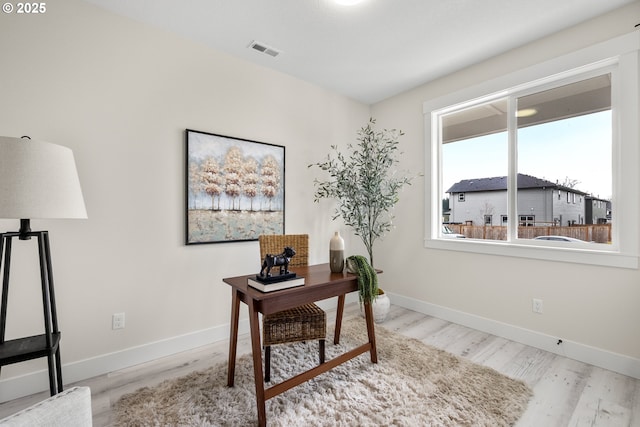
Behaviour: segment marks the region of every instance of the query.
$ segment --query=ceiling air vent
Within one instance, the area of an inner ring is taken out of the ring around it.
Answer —
[[[262,53],[275,57],[279,55],[282,52],[265,44],[260,42],[254,41],[252,41],[249,46],[251,48]]]

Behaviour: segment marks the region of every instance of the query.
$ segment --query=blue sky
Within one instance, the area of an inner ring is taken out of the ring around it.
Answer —
[[[612,145],[611,110],[524,128],[518,131],[518,172],[561,183],[567,178],[580,181],[575,188],[602,198],[610,198],[612,194]],[[462,179],[472,179],[507,175],[507,133],[501,133],[445,144],[443,148],[443,192]]]

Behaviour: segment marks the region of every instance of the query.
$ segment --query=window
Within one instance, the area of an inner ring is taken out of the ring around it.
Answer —
[[[526,227],[535,226],[535,216],[529,215],[523,215],[519,217],[519,226]]]
[[[496,210],[507,211],[510,204],[514,205],[519,218],[518,227],[546,227],[537,231],[518,229],[517,239],[532,239],[543,233],[573,236],[577,233],[586,240],[595,235],[591,226],[577,230],[559,229],[549,230],[555,216],[562,216],[566,222],[565,226],[580,224],[584,212],[581,206],[564,206],[552,203],[553,195],[556,191],[566,191],[567,205],[577,205],[578,193],[612,195],[612,137],[611,92],[612,66],[567,76],[559,80],[530,85],[525,88],[512,90],[512,94],[489,98],[442,113],[440,123],[444,199],[457,192],[459,202],[466,201],[464,208],[455,204],[449,210],[449,220],[455,222],[470,221],[479,226],[493,224],[490,218]],[[473,234],[488,240],[506,240],[508,236],[501,230]],[[608,233],[597,235],[598,243],[609,244]],[[516,164],[516,173],[508,174],[510,161]],[[510,146],[512,152],[517,152],[517,161],[508,155]],[[510,123],[508,118],[511,113],[516,117]],[[516,182],[509,182],[512,176]],[[537,217],[537,224],[531,219]]]
[[[508,140],[505,132],[490,132],[495,127],[506,129],[507,121],[503,113],[507,108],[506,99],[495,99],[453,111],[441,117],[443,137],[442,151],[442,180],[443,188],[442,199],[451,194],[458,193],[458,201],[465,201],[464,206],[452,205],[449,219],[453,223],[465,223],[472,227],[482,227],[487,225],[486,217],[498,212],[507,212],[507,201],[506,192],[491,190],[506,186]],[[486,239],[500,239],[504,233],[497,230],[488,233],[484,230],[475,234],[482,235]]]
[[[581,51],[425,103],[424,108],[429,147],[426,151],[432,173],[431,185],[427,187],[430,209],[425,216],[427,223],[425,244],[430,247],[637,268],[638,226],[631,219],[638,216],[638,204],[621,198],[621,194],[638,193],[638,130],[634,120],[638,114],[638,51],[640,36],[630,34]],[[594,224],[587,224],[584,197],[606,200],[608,231],[593,244],[574,244],[536,239],[541,233],[571,236],[564,228],[573,225],[572,232],[591,240]],[[450,206],[449,220],[497,230],[471,233],[482,238],[441,242],[437,234],[442,216],[438,211],[441,201],[456,193],[466,202],[464,207]],[[491,217],[501,210],[501,225],[493,226]],[[566,203],[561,202],[563,192],[567,194]],[[519,219],[509,223],[508,217]]]

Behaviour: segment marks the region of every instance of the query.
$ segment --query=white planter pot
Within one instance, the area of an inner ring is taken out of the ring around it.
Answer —
[[[374,319],[375,323],[381,323],[385,321],[389,312],[390,308],[390,300],[388,296],[384,293],[382,293],[374,300],[372,304]],[[364,317],[364,307],[362,304],[360,307],[361,316]]]

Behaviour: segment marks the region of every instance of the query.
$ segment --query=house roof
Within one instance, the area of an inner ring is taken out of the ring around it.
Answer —
[[[446,193],[458,193],[492,191],[505,191],[507,188],[507,176],[496,177],[472,179],[461,180],[448,189]],[[578,190],[560,185],[547,180],[524,174],[518,174],[517,179],[518,189],[548,188],[555,189],[559,189],[572,192],[583,195],[588,194]]]
[[[585,199],[590,200],[596,200],[605,202],[610,203],[610,200],[603,198],[599,198],[601,197],[591,195],[587,195],[586,197],[585,195]]]

